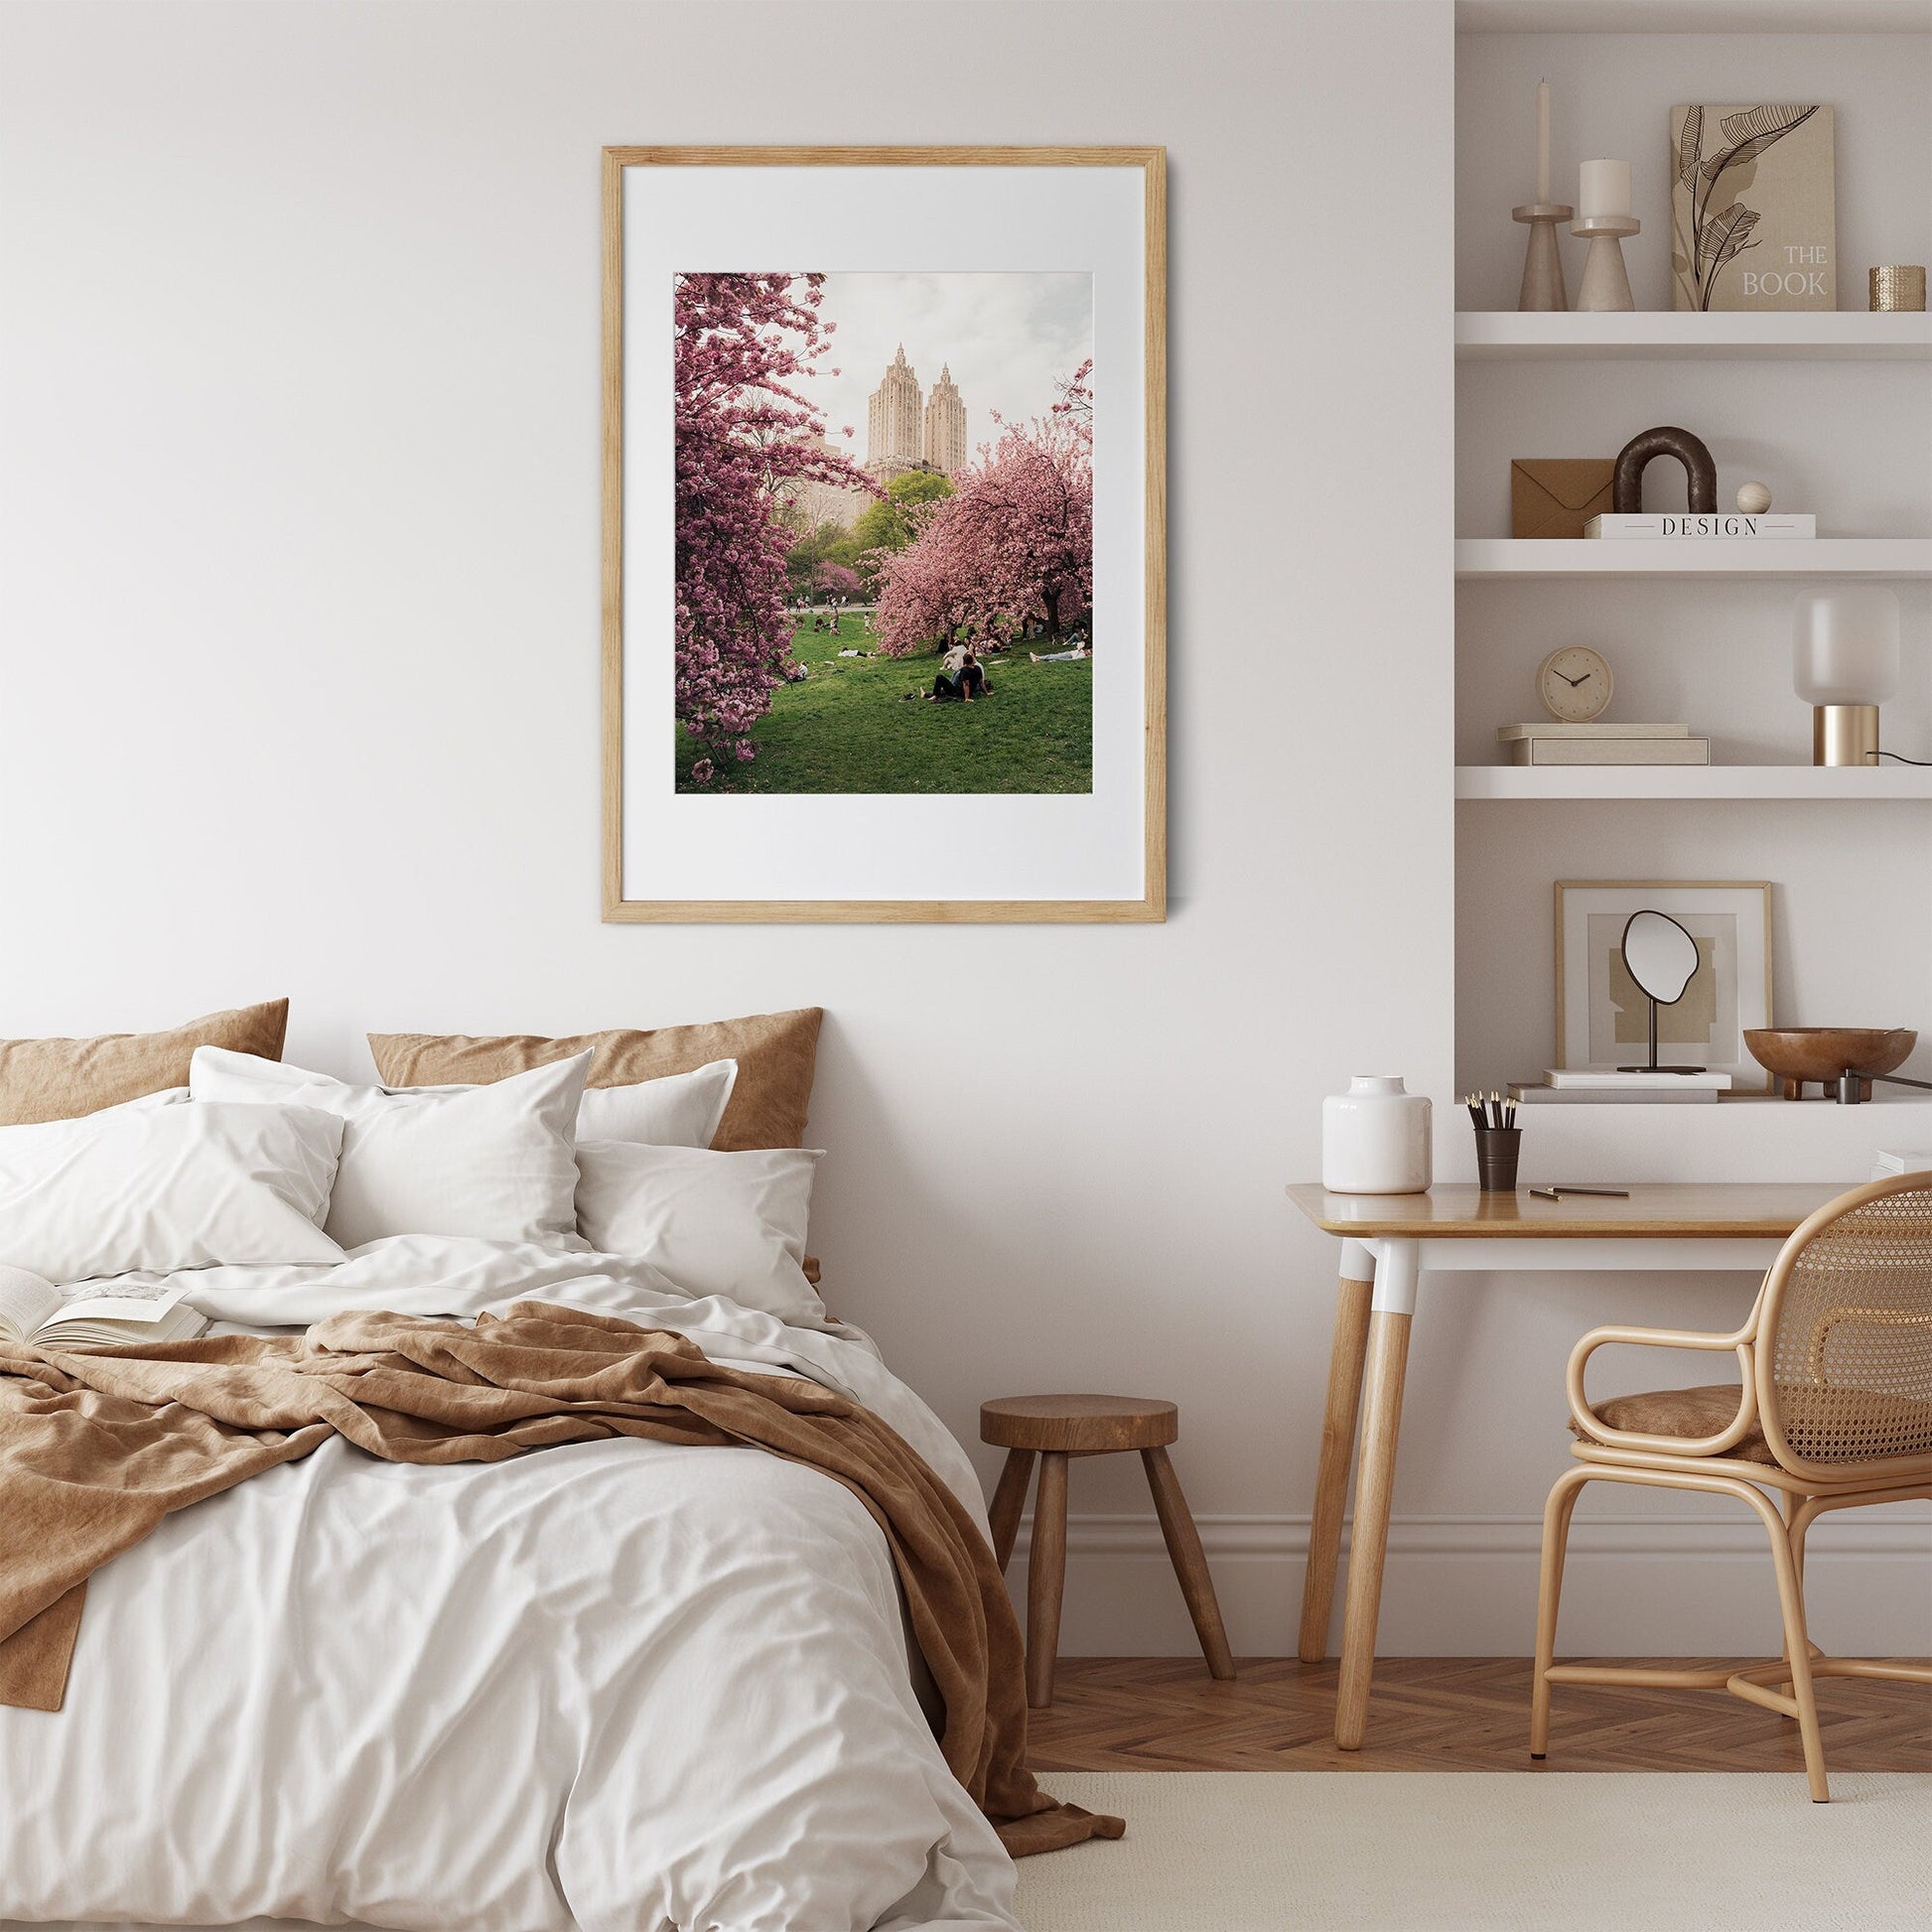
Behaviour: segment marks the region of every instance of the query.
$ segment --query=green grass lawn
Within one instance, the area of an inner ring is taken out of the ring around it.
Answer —
[[[900,658],[839,659],[841,647],[874,648],[859,614],[846,614],[837,634],[811,631],[809,617],[798,625],[793,648],[810,677],[774,690],[770,710],[753,732],[759,755],[752,763],[722,762],[709,786],[692,785],[688,774],[702,748],[687,733],[677,732],[676,765],[678,790],[776,793],[1035,793],[1091,791],[1091,661],[1034,665],[1022,646],[984,661],[993,694],[970,704],[905,701],[904,693],[930,691],[942,652],[938,649]]]

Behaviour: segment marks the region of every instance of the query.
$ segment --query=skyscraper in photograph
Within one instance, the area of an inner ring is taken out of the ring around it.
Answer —
[[[950,375],[949,365],[945,365],[925,404],[923,423],[923,458],[929,468],[951,477],[966,464],[969,452],[966,405]]]
[[[922,466],[921,391],[901,344],[879,388],[869,398],[866,471],[881,483]]]

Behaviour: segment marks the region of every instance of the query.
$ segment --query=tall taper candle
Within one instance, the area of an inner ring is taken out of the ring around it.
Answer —
[[[1547,205],[1550,201],[1551,167],[1550,162],[1550,89],[1547,78],[1539,81],[1537,92],[1537,137],[1538,145],[1535,201],[1538,205]]]

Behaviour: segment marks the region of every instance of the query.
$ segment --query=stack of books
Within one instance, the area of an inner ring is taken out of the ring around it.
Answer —
[[[1709,765],[1709,737],[1691,735],[1684,724],[1565,724],[1549,721],[1501,726],[1496,734],[1516,765]]]
[[[1732,1085],[1730,1074],[1722,1072],[1621,1071],[1597,1068],[1545,1070],[1545,1084],[1510,1083],[1508,1096],[1520,1104],[1632,1103],[1655,1104],[1712,1104]]]
[[[1881,1150],[1874,1155],[1873,1171],[1870,1178],[1879,1179],[1907,1173],[1932,1172],[1932,1152]]]

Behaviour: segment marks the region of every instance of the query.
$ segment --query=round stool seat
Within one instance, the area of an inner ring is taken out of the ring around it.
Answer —
[[[1177,1441],[1178,1424],[1176,1404],[1163,1400],[1090,1394],[1053,1394],[1000,1399],[982,1404],[980,1437],[985,1443],[1014,1449],[1080,1455],[1162,1448]]]

